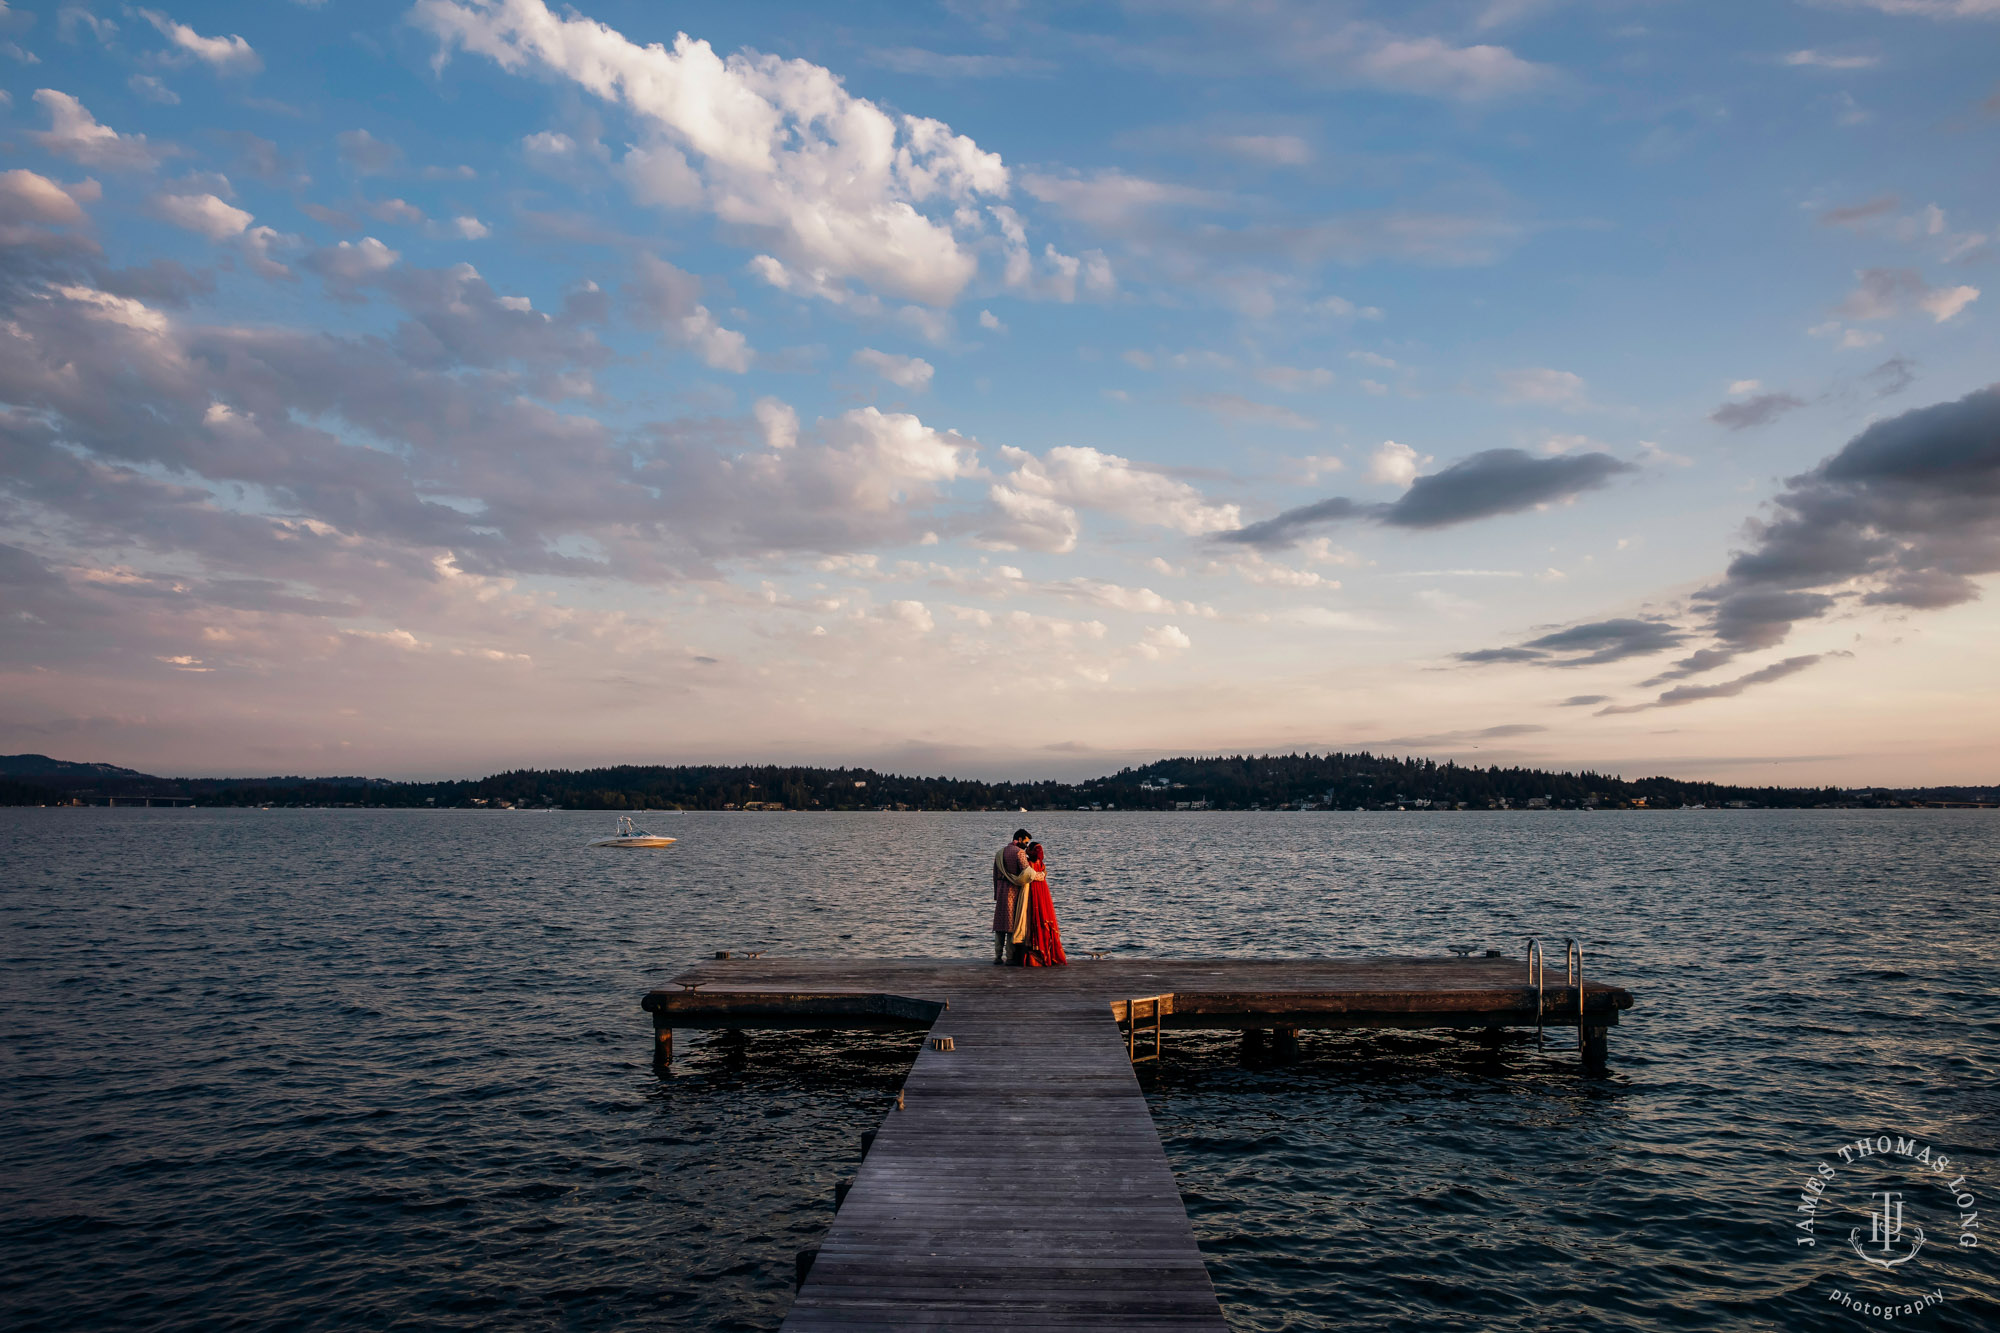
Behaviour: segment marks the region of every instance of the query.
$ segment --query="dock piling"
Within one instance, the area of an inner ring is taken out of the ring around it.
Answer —
[[[652,1061],[655,1070],[663,1073],[670,1070],[673,1057],[673,1029],[664,1022],[665,1015],[657,1015],[656,1019]]]

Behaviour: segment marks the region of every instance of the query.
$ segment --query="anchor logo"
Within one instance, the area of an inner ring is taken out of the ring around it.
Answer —
[[[1912,1221],[1907,1229],[1914,1235],[1906,1252],[1898,1252],[1895,1245],[1904,1238],[1905,1227],[1903,1216],[1902,1193],[1898,1191],[1879,1191],[1870,1196],[1879,1201],[1878,1207],[1871,1209],[1869,1247],[1879,1246],[1879,1253],[1871,1253],[1860,1240],[1860,1228],[1856,1227],[1850,1233],[1850,1244],[1856,1254],[1867,1264],[1887,1270],[1901,1265],[1913,1259],[1923,1246],[1925,1238],[1922,1228]]]

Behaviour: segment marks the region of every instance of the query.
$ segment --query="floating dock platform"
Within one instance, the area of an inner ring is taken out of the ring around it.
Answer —
[[[1297,1031],[1308,1028],[1573,1028],[1586,1066],[1602,1067],[1608,1030],[1634,1001],[1625,989],[1580,978],[1580,959],[1549,975],[1531,958],[1200,960],[1074,958],[1067,968],[1021,969],[965,960],[729,957],[702,963],[642,1000],[655,1022],[654,1065],[671,1068],[674,1029],[925,1030],[930,1033],[897,1100],[872,1139],[817,1254],[800,1256],[801,1289],[782,1328],[795,1333],[872,1330],[1116,1330],[1125,1333],[1226,1333],[1226,1326],[1135,1072],[1175,1029],[1233,1029],[1245,1032],[1246,1049],[1278,1063],[1297,1056]]]

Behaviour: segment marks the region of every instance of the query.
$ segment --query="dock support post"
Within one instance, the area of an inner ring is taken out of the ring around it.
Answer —
[[[653,1048],[653,1068],[658,1072],[664,1073],[670,1071],[673,1055],[673,1031],[665,1022],[656,1020],[655,1037]]]
[[[1274,1030],[1271,1048],[1272,1063],[1279,1065],[1294,1065],[1302,1058],[1297,1028],[1280,1028]]]
[[[1608,1027],[1586,1025],[1581,1028],[1581,1039],[1580,1043],[1583,1062],[1586,1068],[1596,1071],[1604,1071],[1608,1062]]]
[[[1241,1064],[1247,1068],[1261,1068],[1267,1062],[1269,1053],[1269,1032],[1261,1029],[1243,1029],[1239,1057]]]

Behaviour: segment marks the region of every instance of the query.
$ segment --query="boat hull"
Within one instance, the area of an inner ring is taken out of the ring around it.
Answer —
[[[677,840],[670,837],[647,835],[616,837],[594,840],[586,845],[590,847],[631,848],[657,848],[669,846]]]

